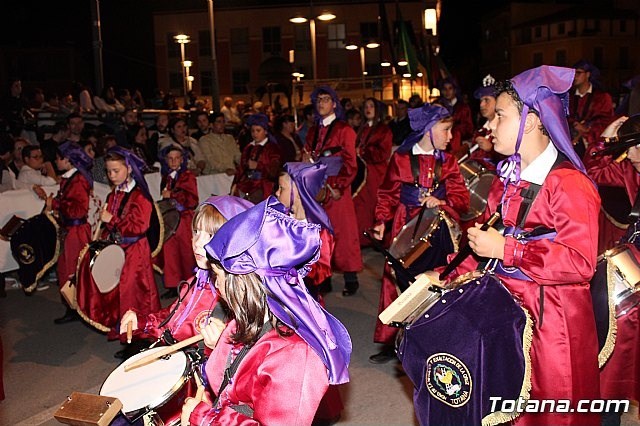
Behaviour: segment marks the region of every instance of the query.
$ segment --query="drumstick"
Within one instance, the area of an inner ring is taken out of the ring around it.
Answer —
[[[94,241],[98,239],[99,237],[102,224],[102,219],[100,218],[97,223],[97,224],[92,240]],[[105,203],[102,209],[102,210],[106,210],[108,203]]]
[[[134,321],[129,321],[127,324],[127,329],[126,333],[127,339],[127,343],[130,344],[132,340],[132,336],[133,328],[132,330],[133,322]]]
[[[194,372],[193,376],[195,380],[197,388],[196,394],[194,398],[198,401],[202,401],[203,399],[205,388],[203,384],[199,374],[195,373]]]
[[[197,334],[185,340],[172,345],[140,359],[132,363],[125,366],[123,371],[127,372],[131,370],[148,364],[155,361],[157,359],[170,354],[184,347],[191,345],[200,341],[204,338],[201,334]]]

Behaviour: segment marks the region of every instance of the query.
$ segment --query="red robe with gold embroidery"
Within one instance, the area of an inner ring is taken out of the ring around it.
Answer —
[[[375,211],[376,223],[383,223],[393,219],[391,234],[392,239],[398,235],[405,224],[419,213],[420,208],[408,207],[400,202],[401,185],[406,184],[414,183],[409,154],[396,152],[392,156],[384,181],[378,192],[378,201]],[[470,197],[459,169],[456,158],[452,155],[445,153],[439,184],[444,186],[446,190],[446,205],[441,206],[450,216],[454,221],[459,221],[459,215],[467,211],[469,207]],[[388,307],[398,296],[395,282],[391,274],[391,268],[385,264],[378,310],[379,313]],[[419,184],[426,188],[433,188],[433,176],[436,160],[433,155],[418,155],[419,167]],[[397,328],[386,326],[377,319],[374,335],[374,342],[390,345],[394,344]],[[433,246],[427,250],[438,250],[438,247]]]
[[[191,171],[187,170],[177,174],[176,180],[168,176],[161,185],[161,189],[168,188],[171,192],[171,196],[180,206],[180,223],[174,235],[164,242],[161,254],[163,261],[164,282],[165,288],[176,288],[179,282],[192,276],[196,263],[191,244],[192,230],[192,223],[194,211],[198,204],[198,193],[196,177]]]
[[[387,167],[391,154],[391,150],[393,139],[393,134],[387,125],[383,123],[379,123],[370,127],[366,124],[362,127],[358,135],[357,142],[357,151],[359,156],[363,159],[366,164],[366,169],[367,173],[364,185],[354,197],[354,205],[357,219],[360,242],[361,246],[367,246],[370,244],[368,239],[364,237],[363,232],[369,229],[374,225],[375,219],[375,207],[377,200],[377,193],[386,173]]]
[[[321,359],[307,343],[294,333],[289,336],[281,336],[274,330],[270,330],[251,348],[240,364],[235,375],[221,394],[218,405],[214,410],[208,402],[202,402],[195,408],[190,417],[190,424],[197,425],[311,425],[319,403],[328,388],[328,375],[327,370]],[[233,360],[243,346],[232,343],[229,336],[235,329],[235,321],[231,321],[224,330],[216,347],[207,361],[204,369],[208,383],[209,401],[213,401],[223,380],[223,375],[229,360]],[[233,407],[247,405],[254,413],[250,417]]]
[[[59,257],[57,267],[59,286],[62,287],[76,272],[77,265],[80,252],[91,239],[91,228],[87,221],[91,189],[88,180],[77,170],[71,177],[62,179],[60,183],[60,191],[58,197],[54,198],[52,208],[59,211],[61,224],[65,234],[62,252]],[[81,224],[73,224],[68,221],[75,221],[85,221]]]
[[[585,156],[585,166],[590,177],[599,185],[624,188],[630,201],[633,206],[637,192],[640,187],[640,176],[633,166],[629,161],[615,162],[611,156],[592,157],[591,153],[602,147],[593,146]],[[620,239],[624,236],[626,229],[618,226],[612,222],[604,213],[602,208],[599,217],[599,253],[615,246]]]
[[[508,290],[526,307],[534,322],[531,350],[531,399],[569,399],[574,409],[579,399],[599,399],[598,360],[598,342],[589,286],[589,282],[595,271],[597,252],[597,217],[600,201],[596,190],[592,183],[566,160],[548,174],[525,220],[524,229],[529,231],[538,225],[553,229],[558,233],[554,240],[544,239],[523,243],[507,236],[504,251],[504,266],[518,268],[534,281],[527,281],[498,275]],[[515,422],[520,425],[600,425],[600,415],[569,413],[523,413]],[[518,189],[510,184],[508,194],[514,194],[503,208],[503,220],[506,226],[515,226],[522,198]],[[502,196],[504,186],[496,179],[489,196],[487,211],[477,222],[483,223],[496,208]],[[449,279],[477,269],[478,261],[471,255],[450,275]],[[543,292],[543,323],[540,327],[541,291]],[[528,182],[521,181],[522,187],[528,187]]]
[[[238,165],[234,179],[234,184],[236,184],[236,193],[232,194],[243,198],[247,198],[257,203],[269,197],[273,192],[275,183],[277,182],[278,174],[282,165],[280,149],[276,143],[271,141],[267,141],[264,146],[250,144],[246,146],[242,152],[240,164]],[[259,172],[259,176],[251,176],[248,163],[251,158],[258,163],[255,170]],[[259,200],[254,200],[246,195],[255,193],[257,191],[262,191],[262,198]]]
[[[151,264],[151,253],[146,233],[149,228],[153,205],[137,185],[132,189],[120,216],[118,212],[126,193],[115,189],[107,196],[108,209],[113,215],[111,221],[105,224],[106,228],[103,232],[102,239],[107,239],[111,232],[117,231],[123,238],[140,238],[135,242],[121,245],[125,252],[125,261],[118,286],[109,292],[101,294],[91,276],[91,271],[87,261],[82,261],[79,270],[77,294],[78,312],[95,327],[103,331],[116,327],[119,320],[126,311],[130,309],[145,314],[158,311],[161,307]]]
[[[336,200],[331,197],[330,191],[327,192],[323,205],[331,222],[334,232],[335,247],[332,260],[332,266],[336,269],[343,272],[359,272],[362,268],[362,264],[356,216],[351,190],[351,184],[355,177],[357,169],[355,144],[356,136],[352,128],[344,122],[338,120],[333,126],[329,136],[325,138],[329,127],[321,127],[320,131],[317,146],[313,146],[315,135],[318,130],[318,125],[312,126],[309,130],[305,149],[314,157],[327,150],[335,149],[334,155],[342,158],[342,167],[338,175],[328,177],[326,184],[341,196]]]

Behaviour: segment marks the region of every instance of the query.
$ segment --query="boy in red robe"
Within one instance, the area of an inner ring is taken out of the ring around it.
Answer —
[[[308,131],[303,161],[317,162],[321,157],[332,156],[339,157],[342,161],[342,165],[337,175],[329,177],[326,182],[324,194],[320,200],[333,226],[335,241],[335,247],[332,259],[333,268],[343,272],[345,284],[343,291],[343,296],[350,296],[356,293],[359,286],[357,274],[363,267],[361,255],[356,215],[352,197],[351,186],[357,172],[355,140],[357,135],[349,125],[342,120],[342,107],[336,92],[328,86],[320,86],[312,93],[311,97],[317,123]]]
[[[505,229],[504,235],[492,228],[484,232],[477,226],[468,231],[469,245],[475,254],[486,261],[490,259],[488,266],[529,312],[534,322],[531,350],[531,400],[568,400],[574,409],[580,399],[599,399],[598,364],[598,344],[589,284],[596,265],[599,198],[593,182],[587,177],[584,166],[572,147],[566,115],[567,97],[575,71],[568,68],[543,66],[524,72],[499,86],[495,119],[490,124],[496,151],[509,157],[497,167],[502,181],[495,181],[490,194],[485,219],[500,206]],[[600,415],[590,413],[526,413],[521,414],[515,423],[526,425],[600,425]],[[448,279],[478,268],[478,258],[468,257]]]

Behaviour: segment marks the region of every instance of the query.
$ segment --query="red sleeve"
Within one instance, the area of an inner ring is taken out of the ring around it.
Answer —
[[[585,137],[590,145],[600,140],[600,136],[606,127],[613,121],[614,117],[613,102],[610,95],[608,93],[598,91],[593,93],[593,98],[589,109],[589,113],[586,120],[589,127],[589,131]]]
[[[442,166],[442,184],[444,184],[446,189],[446,206],[453,212],[456,219],[462,214],[468,211],[470,203],[470,194],[461,175],[457,161],[454,155],[445,154],[445,160]]]
[[[186,172],[181,173],[171,193],[171,198],[173,198],[181,205],[188,209],[194,209],[197,207],[199,199],[198,197],[197,180],[194,174],[190,170],[184,171]]]
[[[249,144],[245,146],[242,152],[240,162],[236,168],[236,172],[234,178],[233,183],[236,183],[240,181],[248,168],[248,162],[251,149],[251,145]]]
[[[336,123],[334,128],[335,134],[332,134],[330,138],[332,142],[324,148],[339,146],[342,148],[336,155],[340,156],[343,161],[342,167],[337,177],[331,177],[327,180],[331,186],[336,189],[342,190],[350,185],[355,178],[357,172],[356,149],[356,135],[352,128],[345,123]]]
[[[392,156],[388,166],[386,174],[382,184],[378,190],[377,203],[376,202],[375,215],[376,223],[381,223],[386,222],[392,219],[395,213],[397,207],[400,201],[400,189],[402,182],[401,173],[403,160],[407,160],[406,156],[395,152]]]
[[[365,161],[372,164],[380,163],[384,163],[388,161],[390,157],[393,139],[392,133],[388,126],[384,124],[379,124],[373,131],[375,132],[370,138],[363,151],[362,156]]]
[[[65,190],[64,196],[59,199],[57,207],[63,217],[70,219],[79,219],[87,217],[88,213],[91,188],[86,178],[77,172],[79,176],[73,176],[66,189]]]
[[[123,237],[130,237],[141,236],[145,234],[149,228],[153,206],[149,200],[145,197],[140,189],[136,187],[132,191],[130,195],[121,217],[113,216],[112,220],[106,226],[110,229],[115,228],[120,232]]]
[[[326,229],[322,228],[320,235],[321,240],[320,257],[318,261],[312,265],[311,270],[305,279],[305,281],[309,281],[314,285],[319,285],[327,278],[331,277],[332,273],[331,261],[334,245],[334,239],[332,234]]]
[[[596,265],[597,247],[598,216],[600,207],[600,199],[593,184],[580,172],[572,169],[568,172],[561,170],[552,171],[547,178],[539,194],[545,211],[536,212],[537,216],[542,218],[551,217],[552,225],[558,234],[554,240],[544,239],[523,243],[507,236],[504,251],[504,265],[508,267],[517,267],[540,285],[566,284],[588,282],[591,278]],[[533,218],[533,208],[526,222]]]

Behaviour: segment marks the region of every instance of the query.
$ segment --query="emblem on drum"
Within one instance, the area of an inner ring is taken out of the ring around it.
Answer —
[[[452,407],[460,407],[464,405],[469,401],[472,390],[472,379],[469,371],[465,364],[453,355],[445,353],[436,353],[428,358],[426,362],[426,385],[429,392],[433,397]]]
[[[212,310],[204,310],[199,313],[195,318],[193,322],[195,328],[198,333],[208,324],[210,315],[212,314]]]
[[[25,265],[29,265],[35,261],[35,252],[34,248],[30,245],[26,244],[22,244],[18,246],[18,250],[19,262]]]

